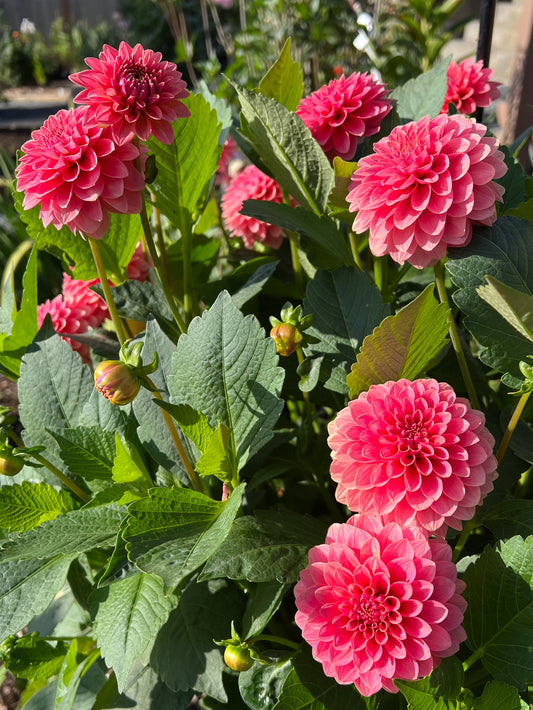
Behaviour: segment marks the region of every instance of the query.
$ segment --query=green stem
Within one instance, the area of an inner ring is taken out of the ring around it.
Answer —
[[[192,318],[193,312],[192,283],[192,267],[191,263],[192,251],[192,239],[188,228],[185,224],[181,230],[182,253],[183,267],[183,302],[186,315],[189,319]]]
[[[453,552],[452,558],[452,562],[456,563],[460,557],[463,549],[471,532],[477,525],[476,514],[477,516],[477,511],[473,518],[466,522],[455,546]]]
[[[196,473],[186,452],[172,418],[166,410],[162,408],[160,408],[166,425],[168,429],[181,461],[184,467],[188,477],[194,489],[201,493],[205,492],[201,481]],[[158,399],[163,401],[161,394],[156,390],[151,393]],[[153,383],[147,378],[146,379],[153,387]]]
[[[458,362],[468,394],[473,408],[480,410],[480,405],[462,347],[451,309],[444,281],[444,275],[442,263],[440,260],[435,266],[434,270],[437,288],[440,300],[448,309],[448,318],[449,334]]]
[[[300,646],[298,643],[289,640],[279,636],[267,634],[262,634],[253,637],[250,641],[254,643],[258,641],[266,641],[278,645],[282,645],[295,650],[299,650]]]
[[[525,407],[531,393],[532,392],[527,392],[522,394],[508,423],[500,444],[496,454],[496,458],[499,464],[500,463],[504,455],[509,443],[509,441],[517,425],[521,415]]]
[[[89,237],[89,241],[94,261],[107,305],[121,345],[125,342],[126,337],[120,317],[117,310],[105,270],[105,268],[97,240]]]
[[[374,277],[375,283],[381,294],[383,290],[383,257],[374,257]]]
[[[140,215],[147,247],[159,279],[166,299],[179,329],[182,333],[186,332],[187,328],[186,324],[178,310],[176,302],[165,277],[152,235],[147,214],[145,201],[143,195],[142,208]]]
[[[64,474],[53,464],[41,455],[37,453],[31,453],[32,458],[49,470],[53,474],[68,488],[85,503],[87,503],[91,500],[90,496],[86,493],[73,481]],[[18,448],[24,450],[26,448],[22,440],[14,431],[10,430],[9,433],[10,438],[15,442]]]
[[[312,433],[312,414],[311,403],[308,391],[302,391],[303,398],[305,406],[306,414],[306,419],[308,427],[309,432]],[[299,346],[296,350],[299,365],[301,365],[305,358],[301,347]]]
[[[298,251],[298,235],[294,232],[288,232],[290,247],[291,257],[296,284],[299,291],[302,296],[305,291],[303,273]]]
[[[353,231],[349,231],[349,242],[352,255],[355,264],[362,272],[363,266],[357,243],[357,237]]]
[[[516,485],[514,491],[514,496],[519,499],[524,498],[528,495],[530,489],[532,477],[533,470],[533,466],[530,466],[521,476]]]
[[[481,658],[484,652],[484,648],[480,647],[472,654],[462,663],[463,671],[466,672],[475,662]]]

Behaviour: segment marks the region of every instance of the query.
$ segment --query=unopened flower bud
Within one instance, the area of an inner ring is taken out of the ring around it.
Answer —
[[[134,369],[130,366],[118,360],[107,360],[100,363],[95,370],[94,375],[95,389],[113,404],[118,405],[125,405],[131,402],[135,398],[139,391],[141,384],[139,377],[135,374]]]
[[[282,356],[290,356],[298,347],[303,339],[302,333],[295,326],[288,323],[283,323],[273,327],[270,332],[270,336],[275,341],[277,353]]]
[[[17,456],[7,451],[2,451],[0,454],[0,474],[7,476],[14,476],[20,472],[24,466],[24,462],[23,458]]]
[[[250,669],[254,663],[249,650],[241,646],[231,644],[226,647],[224,654],[224,661],[229,668],[238,672],[242,672]]]

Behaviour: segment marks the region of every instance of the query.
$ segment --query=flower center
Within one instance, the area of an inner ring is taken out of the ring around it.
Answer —
[[[154,92],[155,84],[151,72],[144,67],[137,64],[132,64],[124,68],[119,80],[120,89],[122,94],[129,102],[144,105]]]
[[[394,612],[397,605],[394,600],[370,586],[362,590],[358,585],[349,584],[345,598],[339,605],[339,614],[336,622],[341,626],[351,631],[358,631],[368,636],[372,636],[377,631],[386,631],[390,622],[390,614]]]

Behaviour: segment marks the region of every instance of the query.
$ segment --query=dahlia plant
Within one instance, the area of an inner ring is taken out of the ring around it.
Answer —
[[[189,91],[176,67],[142,45],[107,47],[71,80],[82,87],[75,107],[52,116],[20,147],[13,196],[20,218],[34,244],[23,276],[23,295],[14,294],[7,274],[0,311],[0,370],[18,384],[18,411],[0,408],[0,627],[3,667],[17,678],[23,708],[177,710],[230,707],[234,710],[399,710],[527,708],[533,675],[533,503],[530,393],[533,389],[533,241],[532,182],[514,156],[516,146],[503,146],[471,112],[497,97],[489,70],[473,63],[439,65],[402,87],[387,86],[370,74],[343,75],[308,95],[288,42],[254,92],[232,83],[233,106],[208,91]],[[44,249],[62,261],[63,291],[39,304],[36,267]]]

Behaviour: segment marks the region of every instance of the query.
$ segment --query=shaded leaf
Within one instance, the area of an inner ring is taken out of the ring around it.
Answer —
[[[531,642],[533,631],[533,535],[524,540],[518,536],[500,544],[495,549],[487,547],[476,561],[467,568],[464,577],[467,586],[464,595],[468,603],[464,624],[469,648],[479,656],[484,667],[495,679],[510,683],[521,689],[525,688],[533,672],[533,649]]]
[[[474,706],[475,710],[528,710],[529,706],[520,698],[517,689],[499,681],[492,681],[486,685],[480,698],[476,698]]]
[[[112,466],[115,453],[115,433],[94,427],[79,427],[72,429],[55,429],[47,427],[48,431],[59,444],[59,454],[62,460],[71,473],[78,476],[84,480],[112,480]]]
[[[14,646],[10,646],[3,660],[4,665],[18,678],[37,680],[45,680],[55,675],[59,672],[68,649],[67,643],[60,640],[54,646],[34,635],[27,635],[15,640]]]
[[[272,710],[276,703],[280,695],[284,683],[292,668],[291,662],[287,660],[265,664],[256,663],[247,671],[239,674],[239,689],[242,697],[248,707],[252,710]]]
[[[521,334],[478,295],[477,289],[485,284],[485,275],[490,276],[505,285],[529,296],[533,295],[533,223],[512,217],[499,218],[490,228],[474,228],[474,235],[470,244],[460,249],[450,249],[446,266],[453,282],[458,288],[453,298],[465,315],[464,324],[482,347],[479,356],[483,362],[500,372],[509,373],[517,384],[523,379],[519,369],[519,362],[532,353],[531,341]]]
[[[525,538],[530,535],[533,528],[533,500],[506,500],[488,509],[483,516],[481,522],[492,531],[497,538],[504,539],[519,535]]]
[[[353,262],[344,237],[333,220],[325,214],[317,215],[313,212],[302,207],[292,207],[288,205],[260,200],[244,200],[240,213],[305,235],[311,243],[309,250],[309,257],[313,264],[322,268],[334,268]]]
[[[123,690],[134,662],[146,649],[161,627],[166,621],[175,603],[175,599],[165,595],[162,581],[157,577],[140,572],[96,591],[92,598],[96,611],[94,630],[101,653],[109,667],[113,668],[117,679],[119,691]]]
[[[480,297],[491,306],[511,325],[524,337],[533,342],[533,296],[528,295],[523,292],[509,287],[490,276],[485,276],[486,285],[481,286],[477,288],[477,292]]]
[[[209,559],[199,577],[204,580],[219,577],[228,577],[232,579],[246,579],[252,582],[268,582],[276,580],[280,582],[296,582],[301,569],[307,564],[307,555],[309,548],[324,541],[327,527],[310,517],[287,511],[281,512],[266,510],[259,511],[253,516],[243,516],[236,519],[227,538],[216,553]]]
[[[68,570],[74,555],[59,555],[52,559],[46,560],[21,560],[15,559],[0,563],[0,641],[24,628],[33,618],[45,610],[65,583]]]
[[[123,535],[129,557],[143,571],[159,575],[169,588],[173,588],[208,559],[219,547],[228,533],[240,506],[243,487],[242,483],[225,503],[216,501],[204,495],[188,489],[171,489],[157,488],[149,491],[150,497],[132,503],[129,508],[130,516]]]
[[[433,295],[434,286],[430,283],[418,297],[394,315],[388,317],[365,339],[347,380],[351,398],[356,397],[372,385],[403,378],[413,380],[420,376],[438,355],[447,341],[449,308],[438,302]]]
[[[304,305],[305,313],[315,315],[314,325],[305,332],[317,338],[318,342],[306,348],[306,354],[315,353],[325,354],[323,366],[329,368],[325,385],[328,389],[345,394],[347,392],[346,379],[350,366],[355,360],[365,336],[390,313],[389,305],[383,303],[379,291],[360,270],[354,267],[344,267],[331,272],[319,270],[308,285]]]
[[[184,691],[193,688],[225,703],[227,699],[222,680],[224,665],[221,649],[212,640],[230,637],[231,620],[240,617],[242,610],[242,598],[235,587],[229,586],[226,582],[217,580],[201,584],[191,582],[181,596],[178,607],[172,612],[168,621],[160,631],[151,654],[150,663],[169,687],[175,691]]]

